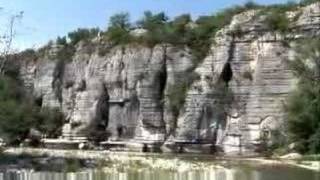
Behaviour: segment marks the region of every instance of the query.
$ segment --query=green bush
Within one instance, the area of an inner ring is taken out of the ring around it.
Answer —
[[[287,17],[285,11],[281,11],[276,9],[277,10],[271,10],[268,14],[266,18],[266,24],[267,26],[270,30],[279,32],[285,34],[283,33],[287,33],[289,30],[290,21]]]
[[[75,45],[82,40],[91,40],[89,39],[93,38],[98,35],[100,31],[99,28],[94,28],[88,29],[84,28],[80,28],[72,32],[68,33],[68,37],[70,40],[71,45]]]
[[[59,115],[56,110],[52,110],[48,108],[41,110],[41,108],[34,103],[32,98],[24,93],[20,85],[17,80],[7,77],[2,76],[0,79],[0,135],[7,143],[12,144],[17,144],[23,141],[29,135],[30,129],[36,129],[51,136],[56,136],[59,128],[61,128],[61,124],[63,117]]]
[[[143,18],[137,22],[137,25],[142,28],[152,31],[157,29],[160,25],[160,27],[164,25],[168,20],[169,19],[167,15],[163,12],[157,13],[159,14],[154,14],[150,11],[146,11]]]
[[[320,132],[320,79],[319,81],[320,73],[320,58],[319,54],[320,50],[320,39],[308,39],[308,40],[300,42],[296,49],[297,53],[295,61],[290,62],[290,66],[294,73],[298,78],[299,80],[297,88],[291,95],[288,100],[288,104],[286,106],[288,125],[288,129],[290,133],[290,137],[291,141],[295,142],[299,148],[299,151],[304,152],[320,153],[320,144],[318,140]]]
[[[97,28],[85,29],[87,28],[80,28],[72,32],[68,33],[68,38],[70,42],[69,43],[66,36],[62,37],[57,37],[56,42],[59,48],[57,53],[54,58],[64,61],[71,61],[74,54],[76,50],[75,45],[81,41],[87,41],[85,45],[90,45],[90,40],[95,37],[100,33],[100,30]],[[48,47],[45,47],[39,51],[44,51],[50,46],[48,43]],[[45,52],[40,53],[44,55]]]
[[[99,142],[108,140],[108,138],[113,134],[108,130],[107,130],[105,126],[97,123],[96,122],[92,122],[86,129],[84,129],[82,133],[86,135],[86,137],[88,137],[91,142],[93,142],[98,145],[99,143]]]
[[[172,86],[169,86],[168,91],[168,96],[170,109],[173,113],[175,117],[178,117],[180,109],[181,109],[185,102],[186,95],[188,88],[186,83],[178,83]]]
[[[116,14],[110,18],[110,22],[108,30],[106,34],[107,34],[109,40],[116,44],[125,44],[129,43],[131,38],[129,32],[130,34],[130,29],[131,25],[129,21],[129,14],[127,13],[119,13],[121,14]]]
[[[169,18],[167,17],[165,13],[162,12],[157,14],[153,14],[152,12],[148,11],[146,11],[143,18],[137,22],[137,26],[141,28],[146,29],[147,31],[146,35],[144,35],[142,39],[138,39],[143,43],[151,47],[157,44],[164,43],[165,43],[168,38],[167,39],[169,29],[166,29],[170,27],[166,24]]]
[[[63,37],[61,37],[59,36],[56,41],[57,44],[59,45],[63,45],[63,46],[67,45],[67,40],[65,36]]]
[[[58,60],[60,60],[68,62],[72,61],[72,59],[75,53],[75,49],[74,46],[73,46],[69,44],[66,44],[61,47],[58,48],[60,48],[57,53],[55,58]]]
[[[304,6],[307,5],[314,3],[319,2],[319,0],[301,0],[300,3],[300,5]]]
[[[0,133],[2,137],[7,142],[10,144],[16,144],[20,142],[26,138],[32,125],[36,125],[36,121],[33,117],[35,112],[34,113],[34,109],[30,108],[31,107],[26,104],[20,104],[19,102],[12,100],[7,100],[9,101],[4,101],[0,103]]]
[[[169,107],[170,109],[173,113],[175,117],[178,117],[180,109],[183,107],[186,98],[187,92],[190,87],[195,80],[199,79],[199,75],[195,73],[188,73],[183,76],[185,77],[180,77],[174,85],[169,86],[167,92],[167,96],[169,100]]]
[[[185,46],[189,39],[191,38],[190,35],[189,30],[190,32],[190,27],[188,27],[188,24],[192,22],[192,20],[190,14],[184,14],[177,17],[171,22],[167,23],[165,28],[164,31],[167,35],[164,37],[167,44],[168,43],[176,45]]]
[[[56,108],[52,108],[44,107],[45,108],[41,108],[37,113],[37,123],[38,123],[36,127],[39,131],[46,135],[46,137],[52,138],[56,138],[61,135],[61,129],[64,123],[64,116],[60,109]]]
[[[0,78],[0,102],[9,101],[9,100],[14,99],[21,100],[22,98],[22,90],[19,85],[16,81],[16,80],[9,77],[3,76],[1,77]]]

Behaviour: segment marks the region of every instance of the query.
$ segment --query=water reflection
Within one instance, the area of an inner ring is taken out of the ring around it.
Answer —
[[[155,170],[138,170],[123,172],[107,172],[96,170],[87,170],[82,172],[70,173],[39,172],[35,172],[27,170],[17,171],[13,171],[0,174],[0,180],[320,180],[320,174],[308,170],[284,167],[269,167],[267,168],[259,169],[237,168],[230,169],[224,168],[226,169],[221,168],[212,170],[196,171],[179,172]]]

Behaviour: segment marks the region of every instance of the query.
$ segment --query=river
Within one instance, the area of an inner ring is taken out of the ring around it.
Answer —
[[[114,162],[107,166],[92,168],[81,168],[68,173],[68,170],[63,170],[59,172],[55,171],[39,171],[28,169],[8,169],[0,173],[0,180],[320,180],[320,173],[302,168],[293,167],[285,165],[256,165],[252,164],[248,165],[246,163],[220,162],[219,161],[210,163],[204,162],[192,161],[191,165],[182,161],[183,163],[178,159],[165,161],[173,161],[174,163],[169,163],[163,168],[154,166],[152,167],[137,161],[123,164]],[[154,164],[159,164],[157,160],[153,159]]]

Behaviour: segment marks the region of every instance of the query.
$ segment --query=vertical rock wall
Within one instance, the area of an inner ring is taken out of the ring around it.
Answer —
[[[289,17],[294,18],[296,14],[300,14],[299,18],[292,24],[292,32],[284,36],[275,32],[269,32],[263,23],[263,16],[256,18],[257,11],[251,11],[235,16],[231,24],[217,33],[212,40],[213,44],[208,55],[194,71],[192,56],[187,48],[178,48],[163,44],[150,48],[134,45],[112,48],[103,56],[99,55],[99,42],[88,49],[89,44],[81,43],[77,45],[76,53],[71,59],[61,60],[52,58],[55,51],[53,47],[45,57],[36,61],[23,63],[21,69],[21,75],[26,87],[30,89],[43,106],[60,107],[66,116],[67,121],[64,130],[64,136],[81,136],[86,128],[92,124],[101,125],[111,132],[113,138],[121,137],[125,139],[131,139],[156,142],[173,141],[183,141],[215,144],[227,153],[253,151],[259,143],[260,134],[282,127],[284,120],[283,105],[288,94],[294,87],[295,81],[287,65],[287,60],[292,59],[292,49],[287,46],[284,40],[290,39],[294,44],[294,40],[308,36],[319,36],[320,22],[320,13],[319,2],[297,11],[288,13]],[[200,78],[194,81],[187,92],[184,106],[180,109],[178,118],[170,106],[169,88],[189,77],[189,73],[197,73]],[[241,27],[241,36],[234,33],[237,27]]]

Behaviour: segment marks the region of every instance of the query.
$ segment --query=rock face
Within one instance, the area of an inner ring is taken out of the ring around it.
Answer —
[[[21,67],[21,76],[26,86],[37,98],[42,106],[59,107],[65,113],[67,121],[64,129],[63,136],[83,136],[86,128],[92,125],[101,125],[111,132],[113,138],[120,137],[127,140],[161,142],[197,142],[214,144],[220,147],[225,153],[254,151],[260,140],[262,134],[269,136],[271,131],[282,127],[284,119],[283,105],[288,94],[294,87],[295,81],[287,65],[287,60],[292,59],[294,52],[284,43],[284,39],[294,40],[306,36],[319,35],[320,23],[320,4],[318,3],[287,14],[293,19],[299,13],[299,17],[292,25],[292,33],[285,36],[268,30],[263,23],[263,16],[256,18],[257,11],[251,11],[235,16],[231,24],[223,29],[213,38],[214,42],[208,55],[194,70],[192,56],[187,48],[179,48],[164,44],[149,48],[137,45],[110,48],[104,56],[99,53],[101,46],[98,42],[93,44],[79,43],[74,56],[70,59],[54,59],[52,55],[58,47],[51,48],[42,59],[34,62],[26,62]],[[178,117],[170,107],[169,87],[178,83],[189,74],[191,69],[200,77],[188,88],[184,106],[180,108]],[[241,27],[242,35],[234,33],[237,27]]]

